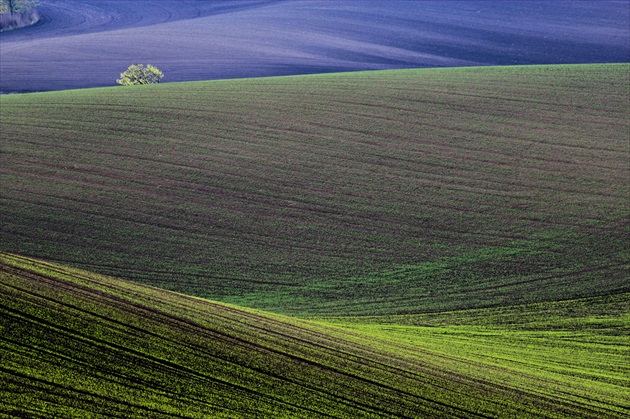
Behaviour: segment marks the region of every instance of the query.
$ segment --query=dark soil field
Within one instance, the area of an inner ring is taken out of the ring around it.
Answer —
[[[596,65],[406,70],[201,82],[0,96],[3,152],[1,158],[3,222],[2,250],[44,258],[180,292],[288,314],[309,315],[389,315],[553,301],[628,291],[629,142],[628,65]]]
[[[0,92],[43,91],[114,85],[117,77],[132,63],[152,63],[166,74],[164,82],[375,69],[493,65],[627,62],[630,58],[630,4],[626,1],[378,1],[374,0],[228,1],[191,1],[41,0],[41,21],[32,27],[0,33]]]

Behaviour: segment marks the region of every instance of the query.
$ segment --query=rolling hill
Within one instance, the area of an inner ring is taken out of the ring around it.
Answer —
[[[2,238],[0,264],[0,417],[157,417],[260,417],[413,418],[440,417],[623,418],[629,414],[630,379],[629,190],[630,64],[400,70],[166,84],[0,96]]]
[[[582,298],[628,291],[629,65],[580,65],[388,71],[171,84],[133,88],[105,88],[0,97],[2,130],[2,250],[37,257],[178,292],[291,315],[316,316],[410,314]]]
[[[41,0],[39,23],[33,27],[0,33],[0,92],[46,91],[114,85],[120,73],[133,63],[152,63],[165,72],[166,82],[397,68],[626,62],[630,61],[630,8],[627,1],[550,1],[452,0],[423,1],[399,0],[337,0],[330,2],[315,0],[218,0],[206,1],[176,0]]]
[[[336,325],[295,319],[204,300],[2,252],[0,256],[0,398],[0,416],[24,418],[147,418],[251,417],[324,418],[416,418],[444,417],[621,418],[629,412],[627,402],[630,372],[627,362],[630,315],[628,293],[580,300],[396,318],[335,319]]]

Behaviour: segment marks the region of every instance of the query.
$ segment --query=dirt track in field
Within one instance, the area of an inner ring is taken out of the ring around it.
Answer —
[[[0,34],[0,92],[41,91],[113,85],[119,74],[131,63],[148,62],[158,66],[166,73],[165,82],[391,68],[450,66],[598,62],[624,62],[630,60],[629,32],[630,8],[626,2],[582,2],[416,1],[278,1],[274,0],[226,1],[152,1],[42,0],[40,23],[32,27]]]

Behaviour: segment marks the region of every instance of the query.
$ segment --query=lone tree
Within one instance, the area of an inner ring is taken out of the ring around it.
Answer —
[[[159,83],[164,76],[164,74],[156,67],[148,63],[145,68],[142,64],[132,64],[125,72],[121,73],[120,78],[115,81],[121,85],[130,85],[153,84]]]

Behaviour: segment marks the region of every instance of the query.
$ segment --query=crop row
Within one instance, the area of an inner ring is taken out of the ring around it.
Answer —
[[[627,65],[596,65],[376,72],[161,85],[126,89],[97,89],[1,97],[3,250],[43,257],[177,291],[287,313],[326,315],[335,313],[384,314],[485,306],[514,301],[527,302],[586,296],[623,289],[628,215]]]
[[[503,330],[501,334],[454,326],[430,329],[413,326],[353,325],[347,322],[336,326],[284,317],[194,298],[15,255],[3,254],[0,276],[1,298],[0,348],[3,358],[0,374],[5,384],[0,390],[0,414],[36,417],[243,417],[262,416],[287,417],[489,417],[506,416],[531,417],[623,417],[623,393],[626,382],[622,360],[624,348],[621,338],[606,345],[574,343],[561,337],[555,344],[552,337],[528,336]],[[593,384],[594,369],[611,360],[610,367],[601,371],[600,383]],[[554,371],[565,363],[574,367],[573,373]],[[575,347],[578,358],[566,358]],[[587,400],[585,390],[594,390]],[[585,356],[593,348],[597,353]]]

